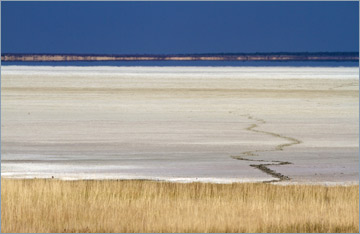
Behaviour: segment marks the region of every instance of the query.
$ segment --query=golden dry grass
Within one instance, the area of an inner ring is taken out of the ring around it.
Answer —
[[[43,180],[39,179],[25,180],[1,179],[1,232],[8,232],[359,232],[359,186],[351,186],[347,187],[339,186],[334,187],[298,185],[284,186],[255,183],[243,184],[216,184],[194,183],[187,184],[143,181],[73,181]]]

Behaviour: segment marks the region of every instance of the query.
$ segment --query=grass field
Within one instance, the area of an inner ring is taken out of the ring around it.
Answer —
[[[34,179],[25,180],[1,179],[1,232],[359,232],[359,186],[338,186],[334,187],[299,185],[284,186],[256,183],[242,184],[216,184],[194,183],[185,184],[147,181],[112,181],[108,180],[90,181],[69,181]]]

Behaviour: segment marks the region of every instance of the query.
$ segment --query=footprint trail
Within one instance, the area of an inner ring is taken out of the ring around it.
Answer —
[[[266,124],[266,121],[262,119],[254,117],[250,115],[241,115],[248,118],[248,119],[256,121],[256,123],[250,125],[249,127],[245,128],[245,130],[249,131],[268,135],[286,140],[288,143],[276,145],[274,149],[268,150],[255,150],[242,152],[240,156],[231,156],[233,159],[254,162],[265,162],[267,163],[256,164],[252,164],[249,166],[256,168],[269,175],[270,175],[276,179],[274,180],[264,182],[267,183],[278,182],[286,180],[290,180],[291,178],[276,171],[269,168],[268,166],[277,166],[291,164],[291,162],[283,161],[272,161],[257,159],[251,159],[247,157],[259,156],[258,153],[261,152],[278,151],[282,151],[285,147],[289,147],[301,143],[301,141],[297,139],[272,132],[260,130],[256,129],[262,124]]]

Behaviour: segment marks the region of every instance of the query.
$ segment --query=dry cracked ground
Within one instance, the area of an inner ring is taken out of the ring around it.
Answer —
[[[2,177],[31,178],[91,179],[100,178],[125,179],[153,179],[175,181],[207,181],[216,182],[255,181],[291,183],[358,183],[359,99],[358,68],[226,67],[70,67],[35,67],[3,66],[2,71],[1,103],[2,155]]]

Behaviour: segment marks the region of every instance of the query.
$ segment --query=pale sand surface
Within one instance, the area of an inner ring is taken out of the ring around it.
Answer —
[[[1,70],[2,79],[1,96],[1,177],[29,178],[52,177],[66,179],[155,179],[185,182],[197,181],[226,183],[238,181],[242,182],[269,181],[277,179],[250,165],[277,161],[288,162],[292,164],[269,166],[275,171],[292,179],[282,183],[324,183],[331,184],[358,183],[359,173],[359,116],[358,107],[359,75],[358,68],[243,67],[37,67],[3,66]],[[238,160],[230,156],[262,161],[264,162]],[[247,156],[243,152],[251,152],[259,156]],[[282,150],[276,148],[285,144]]]

